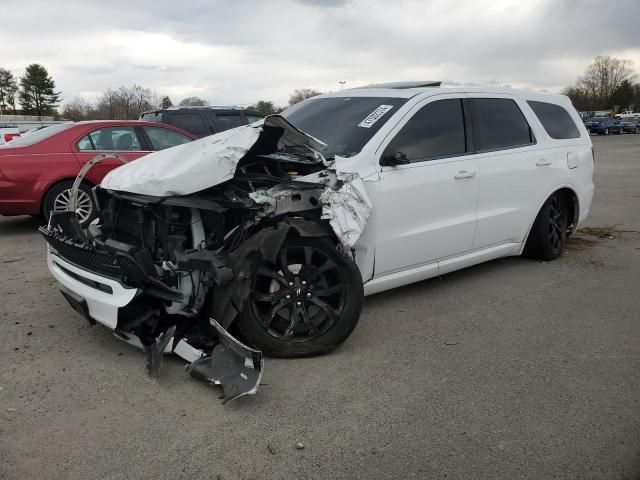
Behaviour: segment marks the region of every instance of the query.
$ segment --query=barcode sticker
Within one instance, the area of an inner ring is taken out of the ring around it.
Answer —
[[[387,112],[394,107],[391,105],[380,105],[362,121],[356,126],[365,128],[369,128],[373,125]]]

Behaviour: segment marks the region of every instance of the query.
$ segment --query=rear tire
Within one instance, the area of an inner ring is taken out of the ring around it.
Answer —
[[[566,196],[560,193],[555,193],[549,197],[542,207],[537,216],[530,232],[523,252],[523,256],[530,258],[547,261],[555,259],[562,255],[566,242],[568,226],[568,204]]]
[[[64,211],[68,208],[73,181],[63,181],[50,188],[44,198],[42,209],[44,217],[48,222],[51,211]],[[97,215],[97,210],[90,187],[85,184],[81,184],[78,191],[78,203],[76,211],[81,224],[82,228],[86,228]]]
[[[347,339],[357,324],[363,304],[363,285],[361,275],[356,265],[336,248],[329,240],[320,238],[291,238],[284,242],[275,264],[263,260],[251,278],[252,293],[238,319],[237,327],[246,342],[271,356],[286,358],[319,355],[332,351]]]

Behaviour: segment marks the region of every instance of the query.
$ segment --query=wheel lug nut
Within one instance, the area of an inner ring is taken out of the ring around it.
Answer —
[[[289,287],[293,287],[294,285],[294,283],[293,282],[289,282],[288,285]]]
[[[288,300],[291,299],[291,295],[288,294],[284,297]]]
[[[307,284],[307,282],[306,281],[302,281],[301,284],[302,286],[306,286]]]
[[[302,305],[302,302],[296,302],[296,304],[298,307]]]
[[[312,295],[309,291],[306,295],[309,299]]]

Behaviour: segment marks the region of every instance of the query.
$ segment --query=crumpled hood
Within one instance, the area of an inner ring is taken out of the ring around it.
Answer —
[[[238,163],[259,140],[262,135],[273,134],[273,129],[268,134],[264,127],[278,127],[283,130],[277,144],[279,148],[287,146],[306,146],[319,153],[327,147],[323,142],[301,131],[280,115],[271,115],[261,122],[235,128],[185,144],[153,153],[115,169],[108,173],[101,183],[102,188],[139,194],[163,197],[167,196],[188,195],[225,182],[234,176]]]

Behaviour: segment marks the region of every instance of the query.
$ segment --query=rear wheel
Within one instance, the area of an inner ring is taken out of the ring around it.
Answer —
[[[53,186],[47,193],[44,199],[43,206],[43,214],[48,221],[51,212],[68,211],[71,197],[72,181],[63,181]],[[78,191],[78,198],[76,212],[82,227],[86,228],[95,217],[97,213],[91,190],[87,185],[81,184]]]
[[[238,321],[238,328],[247,342],[260,349],[266,354],[277,357],[296,357],[322,354],[333,350],[348,338],[358,322],[363,302],[363,288],[361,275],[356,265],[344,255],[328,240],[315,238],[291,238],[284,243],[275,263],[263,261],[254,273],[252,280],[252,293]]]
[[[552,260],[559,257],[563,253],[567,235],[568,223],[568,208],[566,196],[559,193],[555,193],[545,202],[537,216],[527,240],[523,254],[524,256],[541,260]]]

